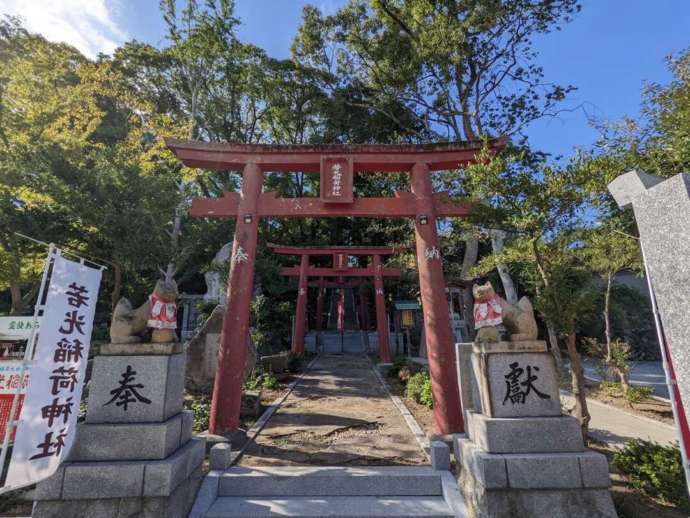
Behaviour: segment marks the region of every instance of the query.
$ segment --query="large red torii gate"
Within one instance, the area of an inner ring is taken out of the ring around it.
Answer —
[[[214,383],[209,429],[213,434],[235,431],[239,426],[241,395],[254,275],[259,219],[265,217],[351,217],[414,218],[419,277],[433,395],[436,432],[443,434],[463,431],[463,418],[454,366],[452,340],[436,223],[436,217],[460,217],[468,215],[472,209],[469,204],[452,200],[444,193],[433,193],[431,172],[458,168],[474,161],[486,144],[482,142],[460,142],[420,145],[273,145],[213,143],[166,139],[166,144],[184,165],[222,171],[242,170],[243,179],[240,193],[227,192],[220,198],[203,198],[192,201],[191,215],[195,217],[236,218],[226,308],[218,355],[218,366]],[[274,192],[262,193],[264,172],[320,172],[321,198],[281,198]],[[390,198],[354,198],[353,193],[353,176],[354,172],[409,172],[411,192],[401,192]],[[487,142],[491,150],[497,151],[505,146],[505,139]]]
[[[342,246],[308,247],[297,247],[291,246],[269,245],[273,252],[282,255],[300,255],[300,267],[286,267],[281,270],[281,275],[299,277],[294,340],[292,349],[295,354],[302,354],[304,350],[304,339],[308,281],[309,277],[334,277],[341,278],[374,277],[374,282],[378,341],[379,345],[379,357],[382,363],[387,363],[391,362],[383,285],[383,276],[389,276],[400,277],[402,271],[398,268],[383,268],[380,257],[397,254],[404,249],[393,247]],[[333,256],[333,264],[331,268],[310,267],[309,262],[310,256]],[[348,261],[349,256],[372,256],[372,264],[366,267],[350,268]],[[317,308],[317,319],[320,318],[321,308]]]

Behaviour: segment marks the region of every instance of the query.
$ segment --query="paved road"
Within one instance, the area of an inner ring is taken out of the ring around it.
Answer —
[[[661,361],[641,361],[635,363],[632,368],[630,380],[633,385],[642,386],[647,386],[653,388],[655,395],[666,399],[669,397],[663,367]],[[601,379],[596,369],[597,361],[586,357],[583,359],[586,376],[597,381]]]
[[[428,463],[426,457],[399,411],[377,378],[366,356],[321,354],[246,451],[240,462],[241,465],[404,465]]]

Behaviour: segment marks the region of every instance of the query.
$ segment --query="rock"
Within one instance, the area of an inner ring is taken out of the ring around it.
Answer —
[[[245,391],[242,395],[240,414],[243,417],[259,417],[261,410],[260,393],[257,391]]]
[[[219,305],[214,310],[195,335],[188,343],[188,357],[186,375],[186,387],[192,391],[209,391],[214,379],[217,366],[217,357],[225,310],[225,306]],[[257,355],[255,348],[248,339],[247,348],[248,346],[245,362],[244,378],[247,379],[255,369]]]
[[[260,360],[264,372],[279,373],[283,372],[288,370],[289,356],[287,353],[281,353],[276,355],[262,356]]]

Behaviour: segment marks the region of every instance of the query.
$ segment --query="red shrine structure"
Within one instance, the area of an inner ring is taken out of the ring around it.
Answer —
[[[414,218],[416,249],[429,367],[431,377],[436,431],[442,434],[460,432],[464,429],[457,379],[454,370],[454,353],[436,221],[440,218],[467,216],[471,211],[471,204],[453,200],[447,194],[433,192],[432,172],[458,168],[474,161],[485,144],[481,142],[460,142],[420,145],[275,145],[212,143],[166,139],[166,144],[185,166],[224,171],[242,170],[241,192],[225,192],[221,198],[200,198],[193,201],[191,211],[193,217],[236,218],[225,316],[219,345],[218,366],[214,382],[209,429],[213,434],[237,430],[239,426],[242,382],[249,328],[250,304],[253,288],[259,219],[264,218],[336,217]],[[275,192],[262,192],[264,175],[268,172],[320,172],[320,197],[282,198]],[[360,198],[354,196],[353,182],[354,174],[366,174],[370,172],[404,172],[409,174],[410,192],[398,192],[394,197]],[[505,141],[501,139],[487,142],[494,153],[504,147]]]
[[[320,330],[323,311],[323,299],[324,277],[335,277],[338,281],[338,285],[343,285],[345,278],[354,278],[373,277],[374,284],[377,330],[380,362],[390,363],[391,359],[384,293],[383,277],[400,277],[402,271],[397,268],[384,268],[380,257],[394,255],[401,250],[394,247],[361,247],[357,246],[341,247],[296,247],[269,245],[273,252],[279,254],[300,256],[300,267],[282,268],[281,275],[299,277],[296,311],[295,330],[292,351],[297,354],[304,353],[304,340],[309,277],[318,277],[320,281],[317,303],[317,330]],[[328,268],[309,266],[309,256],[332,256],[332,267]],[[360,267],[354,268],[349,266],[350,256],[372,256],[372,264],[364,268]],[[367,307],[363,303],[360,307]]]

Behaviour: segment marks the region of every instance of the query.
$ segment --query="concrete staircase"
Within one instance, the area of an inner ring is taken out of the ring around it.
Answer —
[[[336,354],[340,353],[347,354],[364,354],[366,350],[361,331],[347,331],[343,333],[331,331],[326,331],[321,333],[321,351],[328,354]]]
[[[224,471],[211,471],[203,483],[190,517],[205,518],[289,516],[314,517],[467,517],[466,510],[455,479],[449,471],[437,471],[428,466],[395,467],[314,467],[310,466],[288,467],[267,466],[263,467],[234,467]]]

